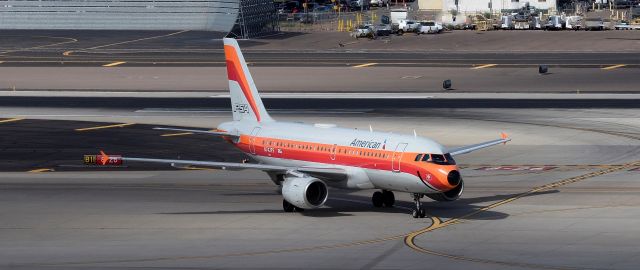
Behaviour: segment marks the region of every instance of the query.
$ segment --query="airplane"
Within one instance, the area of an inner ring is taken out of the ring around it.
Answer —
[[[255,163],[242,163],[165,159],[122,157],[122,161],[165,163],[175,165],[188,165],[231,170],[242,170],[251,169],[264,171],[280,189],[283,197],[283,211],[293,212],[322,207],[329,197],[328,187],[354,190],[379,189],[372,194],[372,204],[376,207],[392,207],[395,203],[395,192],[412,193],[415,206],[411,213],[414,218],[424,218],[426,214],[421,199],[425,196],[433,200],[446,202],[457,200],[464,191],[464,181],[453,157],[498,144],[505,144],[511,140],[503,132],[499,139],[453,149],[449,149],[428,138],[412,135],[405,135],[337,127],[331,124],[308,124],[276,121],[269,114],[263,104],[236,39],[224,38],[224,49],[232,109],[233,121],[221,123],[215,130],[202,130],[156,127],[155,129],[197,133],[221,137],[248,155]],[[108,160],[108,155],[102,152],[102,160]]]

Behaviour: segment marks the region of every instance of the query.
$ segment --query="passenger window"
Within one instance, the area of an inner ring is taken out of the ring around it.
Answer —
[[[429,160],[430,155],[428,154],[424,154],[424,156],[423,156],[421,161],[425,161],[425,162]]]
[[[415,161],[420,161],[422,157],[422,154],[419,154],[415,157]]]

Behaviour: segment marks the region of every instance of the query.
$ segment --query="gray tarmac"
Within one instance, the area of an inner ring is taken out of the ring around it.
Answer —
[[[377,40],[353,39],[345,32],[289,33],[239,42],[250,65],[276,67],[329,67],[352,66],[369,63],[393,67],[469,67],[486,64],[498,64],[519,67],[533,67],[542,64],[554,67],[591,68],[623,64],[628,68],[637,68],[640,64],[640,50],[637,45],[639,34],[635,31],[576,32],[570,31],[555,32],[539,31],[495,31],[491,32],[455,31],[437,35],[410,35],[385,37]],[[18,31],[0,31],[0,66],[21,67],[66,67],[70,66],[93,67],[117,63],[116,66],[144,66],[148,67],[167,66],[225,66],[220,33],[185,31],[172,32],[166,31],[51,31],[22,30]]]
[[[476,69],[469,67],[392,67],[378,66],[360,67],[251,67],[251,72],[255,82],[261,93],[280,92],[307,93],[352,93],[356,92],[375,93],[400,93],[404,92],[423,93],[459,92],[472,93],[638,93],[640,82],[638,69],[625,67],[608,70],[600,68],[550,68],[547,74],[539,74],[537,67],[525,68],[499,66]],[[227,93],[228,81],[224,67],[61,67],[3,67],[0,63],[0,90],[9,91],[1,94],[18,96],[25,91],[45,91],[54,92],[67,90],[77,92],[107,91],[120,92],[183,92],[186,96],[190,92],[218,92]],[[448,79],[452,81],[452,90],[446,92],[442,87],[443,81]]]
[[[459,157],[465,182],[465,195],[454,203],[425,202],[430,217],[417,220],[408,215],[411,204],[409,195],[397,193],[398,206],[390,209],[375,209],[370,204],[371,191],[353,191],[331,190],[326,208],[300,213],[282,213],[281,198],[263,172],[233,172],[210,170],[159,170],[155,168],[66,171],[52,164],[53,172],[32,173],[16,171],[0,173],[0,268],[35,269],[403,269],[411,268],[469,269],[636,269],[640,258],[638,222],[640,185],[638,181],[640,148],[640,126],[638,109],[425,109],[415,108],[392,111],[364,111],[357,114],[333,111],[305,114],[277,111],[273,116],[280,120],[334,123],[344,126],[408,133],[415,127],[418,134],[433,138],[450,147],[494,138],[500,130],[506,132],[514,139],[511,143]],[[138,151],[144,154],[158,147],[158,140],[168,140],[166,155],[205,155],[186,146],[202,139],[185,136],[162,137],[157,133],[144,131],[146,125],[166,124],[209,128],[228,119],[228,112],[173,113],[169,112],[144,113],[123,109],[80,108],[76,109],[46,108],[20,110],[12,107],[15,117],[24,116],[34,119],[0,123],[0,130],[13,129],[12,136],[21,137],[24,132],[49,134],[82,133],[97,140],[112,136],[111,145],[120,146],[123,153]],[[79,132],[72,129],[110,124],[78,121],[133,122],[137,125]],[[213,144],[205,152],[213,158],[220,156],[220,145]],[[133,134],[145,134],[139,139],[125,140]],[[76,121],[66,123],[50,119]],[[49,167],[34,165],[33,169]]]
[[[429,218],[410,218],[411,196],[397,193],[396,208],[372,208],[369,191],[330,190],[330,198],[324,208],[300,213],[282,213],[282,199],[265,173],[254,171],[237,172],[138,164],[110,168],[85,166],[80,158],[102,149],[113,155],[234,161],[245,156],[218,139],[198,135],[172,134],[150,129],[158,125],[211,128],[230,117],[219,38],[200,32],[162,32],[2,31],[0,41],[0,111],[0,269],[397,269],[420,268],[457,269],[637,269],[640,259],[640,211],[640,112],[637,101],[638,33],[630,31],[584,32],[454,32],[441,35],[392,37],[378,40],[352,40],[343,33],[292,34],[241,42],[260,90],[272,97],[264,101],[278,120],[337,124],[343,126],[428,136],[451,148],[496,138],[503,131],[513,139],[511,143],[457,157],[466,185],[462,199],[448,204],[425,200]],[[446,93],[440,89],[443,79],[452,79],[454,90]],[[550,64],[550,75],[537,75],[537,64]],[[548,40],[563,45],[549,49]],[[393,92],[397,99],[379,98]],[[123,61],[110,68],[98,66]]]

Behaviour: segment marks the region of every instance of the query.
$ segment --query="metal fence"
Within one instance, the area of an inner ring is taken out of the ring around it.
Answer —
[[[284,31],[299,31],[303,32],[318,31],[350,31],[359,25],[370,23],[373,24],[379,24],[381,16],[387,12],[383,10],[368,10],[370,11],[356,12],[311,12],[289,13],[279,14],[280,29]]]

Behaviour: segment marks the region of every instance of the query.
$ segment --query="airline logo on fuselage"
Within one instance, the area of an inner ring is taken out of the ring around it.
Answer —
[[[350,146],[357,147],[367,148],[372,149],[379,149],[382,145],[382,143],[381,142],[373,141],[368,141],[364,140],[354,139],[350,144]]]

